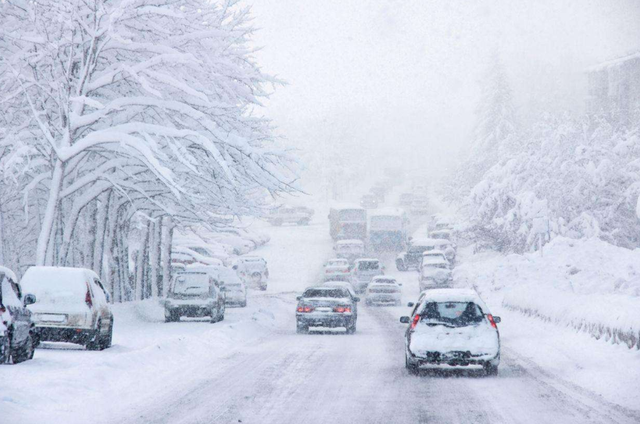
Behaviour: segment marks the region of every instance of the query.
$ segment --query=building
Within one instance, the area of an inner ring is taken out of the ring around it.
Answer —
[[[640,118],[640,51],[635,53],[594,66],[587,70],[588,86],[587,111],[591,113],[605,112],[618,114],[622,123],[638,122]]]

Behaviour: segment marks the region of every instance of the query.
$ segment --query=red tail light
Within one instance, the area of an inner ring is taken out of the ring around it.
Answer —
[[[420,315],[415,315],[411,324],[410,327],[411,330],[414,330],[418,323],[420,319]]]
[[[334,312],[341,313],[349,313],[351,312],[351,308],[348,306],[339,306],[334,308]]]
[[[488,319],[490,323],[493,328],[497,329],[497,325],[494,320],[492,315],[491,314],[487,314],[487,319]]]
[[[309,306],[300,306],[297,308],[297,312],[304,313],[308,313],[313,311],[314,309],[313,307]]]
[[[92,306],[92,301],[91,294],[89,290],[89,288],[87,288],[87,291],[85,297],[85,302],[90,309]]]
[[[4,313],[6,310],[7,309],[3,306],[0,306],[0,314]]]

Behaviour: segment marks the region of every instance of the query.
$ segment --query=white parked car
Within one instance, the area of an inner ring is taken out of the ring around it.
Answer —
[[[446,259],[438,258],[424,258],[422,264],[420,271],[420,277],[419,284],[421,292],[428,289],[449,288],[452,284],[453,278],[449,263]]]
[[[399,306],[401,303],[401,286],[395,279],[383,276],[375,276],[367,287],[365,301],[366,305],[369,306],[376,304],[392,305]]]
[[[423,292],[418,302],[413,309],[411,316],[403,316],[400,321],[409,325],[405,334],[405,351],[406,367],[411,374],[417,374],[421,367],[482,367],[487,375],[497,375],[500,361],[500,339],[497,324],[501,322],[499,317],[494,317],[476,292],[468,289],[442,289]]]
[[[110,295],[94,272],[87,269],[63,267],[45,267],[35,266],[28,269],[21,281],[23,290],[36,296],[37,302],[29,306],[35,326],[37,341],[55,341],[70,342],[84,345],[88,350],[100,350],[111,347],[114,321],[110,306]]]
[[[329,280],[338,281],[350,281],[350,265],[348,259],[331,259],[325,263],[324,268],[324,273],[323,277],[324,281],[331,281]]]
[[[195,264],[187,267],[186,270],[192,272],[204,272],[210,274],[218,282],[220,287],[225,289],[225,301],[226,305],[233,305],[242,307],[246,307],[247,303],[247,294],[246,285],[234,270],[225,266],[203,266]]]
[[[443,260],[449,263],[449,261],[444,251],[436,250],[432,250],[430,251],[426,251],[422,254],[422,258],[420,262],[419,268],[421,268],[423,263],[424,262],[428,262],[432,260]]]
[[[315,212],[311,209],[306,207],[282,206],[272,211],[267,215],[266,220],[273,225],[278,226],[285,224],[309,225],[309,224]]]
[[[167,299],[164,301],[165,315],[165,322],[172,322],[179,321],[182,316],[191,317],[200,317],[209,316],[212,323],[224,320],[226,306],[225,293],[212,270],[198,271],[188,270],[188,271],[177,273],[173,279],[167,295]]]
[[[246,284],[251,287],[257,287],[261,290],[267,290],[267,284],[269,276],[269,273],[266,260],[257,256],[243,256],[236,259],[235,263],[232,267]]]

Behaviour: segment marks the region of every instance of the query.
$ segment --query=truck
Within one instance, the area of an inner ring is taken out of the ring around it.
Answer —
[[[330,234],[333,240],[357,239],[365,241],[367,237],[367,211],[361,207],[349,205],[335,205],[330,208],[329,216],[330,224]]]
[[[377,211],[371,215],[369,226],[369,246],[373,249],[379,251],[400,251],[405,248],[407,237],[407,229],[409,221],[404,210],[396,208],[388,208]]]

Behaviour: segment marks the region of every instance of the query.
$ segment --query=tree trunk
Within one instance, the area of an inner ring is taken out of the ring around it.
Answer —
[[[171,258],[172,242],[174,226],[171,216],[169,216],[164,219],[164,224],[162,227],[162,242],[161,251],[162,273],[162,293],[163,297],[166,297],[168,292],[169,286],[171,279]]]
[[[156,222],[150,223],[150,228],[151,230],[149,251],[150,271],[150,283],[151,285],[150,290],[152,298],[158,298],[158,292],[160,266],[161,248],[162,218],[157,218]]]
[[[136,268],[135,272],[136,276],[135,289],[135,300],[143,300],[145,292],[145,279],[147,260],[146,261],[147,249],[149,242],[149,229],[150,223],[144,227],[141,235],[139,248],[137,253],[136,262]]]
[[[36,265],[42,266],[46,264],[47,252],[55,219],[57,214],[57,207],[59,203],[59,197],[62,186],[64,175],[64,163],[56,159],[53,171],[49,195],[41,228],[37,241],[36,256]]]
[[[4,247],[5,243],[4,232],[4,227],[3,214],[1,206],[2,206],[2,202],[0,200],[0,265],[2,265],[6,264],[4,251],[5,251]]]

